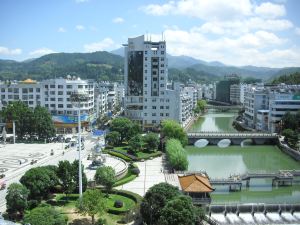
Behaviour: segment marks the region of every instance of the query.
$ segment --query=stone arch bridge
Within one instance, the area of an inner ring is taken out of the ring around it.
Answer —
[[[258,133],[252,132],[241,132],[237,133],[231,132],[233,133],[223,132],[192,132],[194,133],[189,133],[187,134],[188,138],[188,144],[193,145],[197,140],[201,139],[205,139],[210,143],[208,144],[216,145],[219,143],[218,142],[224,139],[229,139],[233,145],[239,145],[245,140],[249,140],[249,138],[252,142],[252,143],[260,145],[265,144],[275,144],[278,137],[279,136],[275,133],[264,133],[256,132]]]

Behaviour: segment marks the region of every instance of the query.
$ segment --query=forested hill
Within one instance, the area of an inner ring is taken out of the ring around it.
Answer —
[[[28,78],[39,80],[58,77],[66,77],[66,75],[78,76],[84,79],[90,79],[110,81],[124,81],[124,57],[116,54],[104,51],[91,53],[55,53],[46,55],[39,58],[19,62],[11,60],[0,60],[0,80],[22,80]],[[224,75],[235,74],[241,76],[243,81],[248,79],[248,77],[252,77],[257,80],[270,81],[275,77],[285,74],[300,72],[300,67],[284,68],[273,68],[249,66],[241,67],[228,66],[218,62],[207,62],[190,57],[184,56],[174,56],[168,55],[169,73],[169,80],[179,81],[184,83],[190,80],[203,83],[207,83],[222,79]]]
[[[282,83],[289,84],[300,84],[300,72],[295,72],[297,73],[293,73],[288,75],[283,75],[278,77],[272,80],[274,81],[270,82],[273,84],[278,84]]]
[[[18,62],[10,60],[0,60],[0,80],[5,80],[9,79],[14,80],[21,80],[27,78],[39,80],[57,77],[64,77],[67,75],[79,76],[83,79],[110,80],[114,81],[123,80],[123,67],[124,61],[123,57],[103,51],[104,52],[84,53],[55,53],[46,55],[36,59],[28,60],[22,62]]]

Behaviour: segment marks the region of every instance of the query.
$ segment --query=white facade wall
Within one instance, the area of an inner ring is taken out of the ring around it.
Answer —
[[[166,41],[153,42],[144,40],[144,36],[140,36],[135,38],[129,38],[128,43],[125,47],[125,63],[124,67],[125,75],[125,80],[124,84],[125,88],[125,99],[124,103],[125,107],[125,115],[132,119],[140,122],[143,126],[145,128],[157,127],[163,119],[173,119],[181,123],[181,109],[180,90],[171,90],[167,88],[168,68],[166,54]]]

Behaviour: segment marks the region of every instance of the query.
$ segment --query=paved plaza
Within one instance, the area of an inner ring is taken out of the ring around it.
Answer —
[[[156,184],[163,182],[165,182],[165,175],[163,172],[163,161],[162,157],[158,157],[151,160],[149,160],[142,162],[138,162],[136,163],[140,170],[140,173],[138,177],[132,181],[128,183],[118,187],[116,188],[119,189],[126,190],[134,192],[142,196],[146,193],[149,188]]]

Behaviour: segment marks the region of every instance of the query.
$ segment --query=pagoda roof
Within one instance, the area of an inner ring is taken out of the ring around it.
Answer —
[[[200,175],[193,174],[189,174],[191,175],[178,176],[179,182],[183,191],[185,192],[204,193],[210,192],[214,191],[214,189],[211,185],[209,181],[208,177]]]

